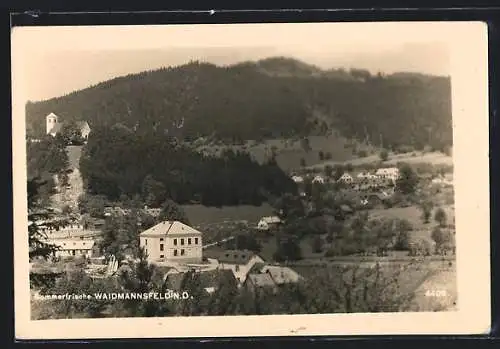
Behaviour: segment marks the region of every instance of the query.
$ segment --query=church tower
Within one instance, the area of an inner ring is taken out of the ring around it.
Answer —
[[[57,117],[54,113],[50,113],[50,114],[46,116],[46,133],[49,134],[50,132],[55,126],[58,122]]]

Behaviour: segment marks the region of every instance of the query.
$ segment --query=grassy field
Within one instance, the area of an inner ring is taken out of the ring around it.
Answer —
[[[413,226],[415,230],[427,229],[435,223],[432,215],[432,221],[428,224],[424,224],[421,217],[422,213],[419,207],[413,206],[408,207],[398,207],[386,209],[375,209],[369,211],[371,218],[384,218],[405,219],[409,221]],[[454,207],[450,205],[441,207],[445,210],[449,223],[453,220],[455,214]]]
[[[201,205],[183,205],[182,207],[186,213],[189,220],[192,225],[198,225],[220,223],[232,221],[247,221],[250,225],[255,224],[264,216],[273,215],[273,208],[268,204],[265,203],[260,206],[240,205],[242,206],[228,206],[220,208],[212,207],[208,207]]]
[[[427,163],[434,165],[453,165],[453,158],[445,154],[438,152],[430,152],[428,153],[416,152],[411,153],[395,154],[389,154],[389,160],[382,162],[383,165],[388,166],[393,166],[400,162],[405,162],[411,164]],[[356,167],[364,165],[377,163],[381,161],[381,160],[378,154],[374,154],[366,157],[355,158],[351,160],[339,161],[340,160],[325,161],[309,166],[312,169],[322,169],[326,166],[344,165],[348,163]]]
[[[324,154],[330,153],[332,161],[341,162],[346,162],[355,158],[352,142],[343,137],[335,134],[324,136],[308,136],[310,148],[309,152],[304,150],[299,140],[281,139],[277,139],[267,140],[260,143],[253,141],[248,141],[242,145],[219,145],[201,146],[197,150],[211,154],[217,154],[226,149],[246,151],[258,162],[262,163],[269,159],[274,151],[276,155],[276,160],[279,166],[285,171],[290,171],[295,170],[301,167],[301,159],[305,160],[307,166],[319,164],[324,161],[319,154],[321,150]],[[367,147],[362,147],[369,152],[374,150]],[[355,148],[361,149],[361,145],[356,145]]]

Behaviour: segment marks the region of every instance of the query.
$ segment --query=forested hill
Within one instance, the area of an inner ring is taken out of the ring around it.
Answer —
[[[65,96],[27,105],[27,120],[29,129],[36,135],[44,134],[45,116],[53,111],[64,120],[87,120],[92,127],[99,126],[109,127],[118,123],[135,130],[138,134],[174,134],[178,137],[189,139],[206,136],[225,141],[258,140],[282,137],[299,137],[334,128],[347,137],[367,140],[376,146],[382,139],[384,146],[412,145],[419,149],[427,144],[439,150],[452,144],[451,91],[449,78],[403,73],[385,76],[373,75],[363,70],[326,70],[291,59],[279,57],[255,62],[246,62],[226,67],[220,67],[205,63],[193,62],[177,67],[172,67],[116,78]]]

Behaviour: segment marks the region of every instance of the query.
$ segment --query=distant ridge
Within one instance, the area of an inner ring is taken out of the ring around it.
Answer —
[[[251,62],[245,62],[224,66],[195,61],[175,67],[169,67],[118,77],[72,93],[45,101],[28,103],[26,109],[28,129],[35,135],[43,134],[44,117],[52,111],[65,120],[87,120],[91,126],[109,127],[118,123],[141,132],[177,132],[179,137],[192,140],[201,137],[214,137],[225,142],[238,142],[242,140],[303,137],[316,133],[321,129],[325,132],[334,128],[345,136],[388,147],[409,145],[421,148],[426,145],[439,149],[452,145],[450,78],[405,72],[374,75],[363,69],[336,69],[324,70],[293,58],[273,57]],[[184,121],[182,130],[173,130],[180,120]],[[323,116],[320,120],[316,117],[319,113]]]

